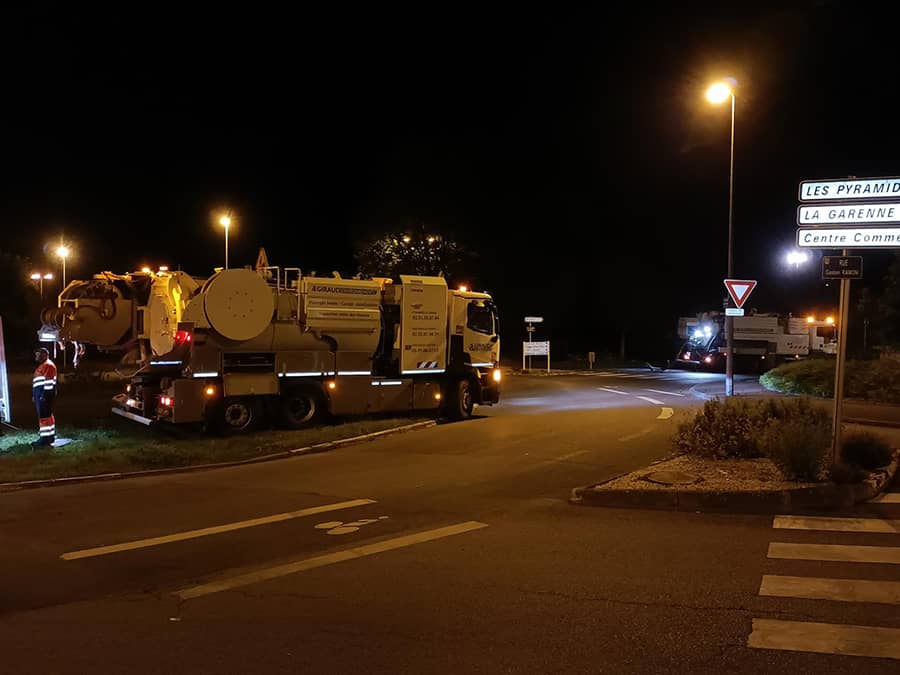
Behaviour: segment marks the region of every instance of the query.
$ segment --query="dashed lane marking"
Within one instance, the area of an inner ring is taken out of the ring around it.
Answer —
[[[660,406],[664,405],[664,402],[650,397],[640,396],[639,395],[635,397],[655,405],[660,405]]]
[[[900,520],[896,519],[858,518],[782,516],[784,515],[774,516],[773,528],[778,529],[818,530],[827,531],[873,533],[900,533]]]
[[[790,543],[770,542],[767,558],[783,559],[827,561],[863,563],[900,564],[900,547],[866,546],[818,544]]]
[[[417,533],[302,560],[245,574],[225,578],[179,591],[175,595],[183,600],[187,600],[282,577],[304,571],[366,556],[427,542],[484,528],[488,525],[474,520],[453,525]]]
[[[769,596],[827,600],[849,602],[862,602],[888,604],[900,604],[900,582],[826,578],[764,575],[759,592],[759,596]]]
[[[638,432],[618,438],[617,440],[620,442],[626,442],[640,437],[648,434],[652,432],[655,428],[654,426],[649,426]]]
[[[627,392],[606,387],[597,387],[598,390],[601,390],[610,392],[622,395],[631,395]]]
[[[254,519],[235,522],[208,528],[186,531],[164,536],[81,550],[65,553],[60,556],[63,560],[72,560],[98,556],[125,551],[149,547],[228,532],[333,511],[376,503],[373,499],[357,499],[347,501],[317,506],[290,512]]]
[[[789,621],[754,618],[751,633],[748,640],[748,647],[755,648],[856,656],[900,659],[900,629],[879,627]]]
[[[684,397],[684,394],[653,389],[647,388],[646,391],[648,391],[659,394],[680,397]]]

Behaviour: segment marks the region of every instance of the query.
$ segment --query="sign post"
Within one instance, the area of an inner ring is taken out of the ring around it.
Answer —
[[[896,199],[900,193],[900,177],[887,178],[804,181],[800,183],[799,200],[808,203],[798,206],[797,225],[797,244],[799,248],[842,249],[842,256],[823,256],[822,275],[823,280],[840,279],[839,330],[834,386],[834,408],[832,426],[832,463],[838,463],[841,453],[842,413],[849,314],[851,279],[862,279],[862,256],[848,256],[848,248],[900,248],[900,203],[884,201],[888,198]],[[875,200],[868,203],[860,203],[855,200]]]
[[[832,464],[838,463],[840,456],[843,394],[844,388],[846,352],[850,297],[850,278],[841,276],[840,285],[839,324],[838,351],[835,372],[834,397],[834,409],[832,429]],[[843,250],[843,256],[847,257],[847,250]]]
[[[547,372],[550,372],[550,341],[530,342],[523,342],[523,370],[525,370],[525,360],[526,354],[529,358],[533,355],[546,355],[547,359]]]
[[[725,393],[726,397],[734,395],[734,363],[735,359],[733,319],[734,316],[743,316],[743,305],[757,284],[757,280],[725,279],[724,283],[731,299],[737,307],[726,307],[726,338],[727,342],[726,363]]]
[[[545,318],[538,316],[526,316],[524,318],[526,325],[526,330],[528,334],[528,343],[532,342],[532,337],[535,330],[534,323],[542,323]],[[531,356],[529,353],[528,358],[528,370],[531,370]],[[525,370],[525,353],[523,349],[523,370]],[[548,373],[549,371],[549,358],[548,360]]]

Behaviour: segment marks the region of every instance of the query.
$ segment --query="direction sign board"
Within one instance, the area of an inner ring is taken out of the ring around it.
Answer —
[[[892,197],[900,197],[900,177],[883,177],[885,178],[863,179],[813,180],[800,182],[799,197],[800,201],[841,201],[861,199],[874,199]]]
[[[863,261],[861,256],[823,256],[822,263],[822,279],[862,279]]]
[[[544,321],[544,317],[530,316],[526,316],[524,319],[526,323],[540,323]]]
[[[725,310],[725,316],[736,316],[740,317],[744,316],[744,308],[727,307]]]
[[[757,280],[724,279],[724,283],[732,300],[738,308],[742,307],[757,284]]]
[[[801,248],[821,248],[826,249],[849,248],[900,248],[900,225],[890,227],[800,227],[797,231],[797,245]]]
[[[549,355],[549,341],[542,341],[540,342],[523,342],[523,354],[529,356]]]
[[[823,225],[895,223],[900,222],[900,202],[876,202],[872,203],[830,204],[824,205],[802,205],[798,207],[797,223],[802,226]]]

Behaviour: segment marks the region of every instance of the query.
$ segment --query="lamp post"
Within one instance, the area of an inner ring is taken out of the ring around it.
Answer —
[[[228,259],[228,238],[229,228],[232,221],[231,217],[226,214],[221,216],[219,220],[219,224],[223,226],[225,230],[225,269],[227,270],[229,266]]]
[[[727,278],[733,278],[733,195],[734,153],[735,103],[735,98],[732,86],[734,84],[733,80],[714,83],[708,88],[706,95],[708,100],[714,104],[720,104],[730,99],[731,107],[730,158],[729,165],[729,198]],[[725,392],[726,396],[734,396],[734,317],[726,315],[725,320],[726,338],[727,342]]]
[[[35,272],[30,275],[31,279],[39,282],[41,305],[43,305],[43,280],[53,280],[53,273],[43,273]]]
[[[67,257],[71,254],[71,249],[62,243],[61,245],[56,248],[56,255],[61,259],[62,263],[62,289],[65,289],[66,283],[66,261]]]

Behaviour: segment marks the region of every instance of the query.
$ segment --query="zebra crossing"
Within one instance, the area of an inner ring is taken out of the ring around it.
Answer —
[[[774,603],[801,600],[813,601],[820,616],[804,614],[804,620],[754,617],[747,643],[749,648],[900,660],[900,615],[896,612],[886,615],[883,609],[900,606],[900,517],[900,491],[886,493],[871,502],[877,508],[862,517],[774,516],[772,527],[779,541],[770,541],[767,554],[774,572],[789,571],[793,574],[772,573],[762,575],[758,596]],[[851,606],[860,610],[852,613],[856,621],[846,624],[827,621],[834,610]],[[788,614],[779,604],[776,612]],[[885,615],[896,619],[884,621]]]

